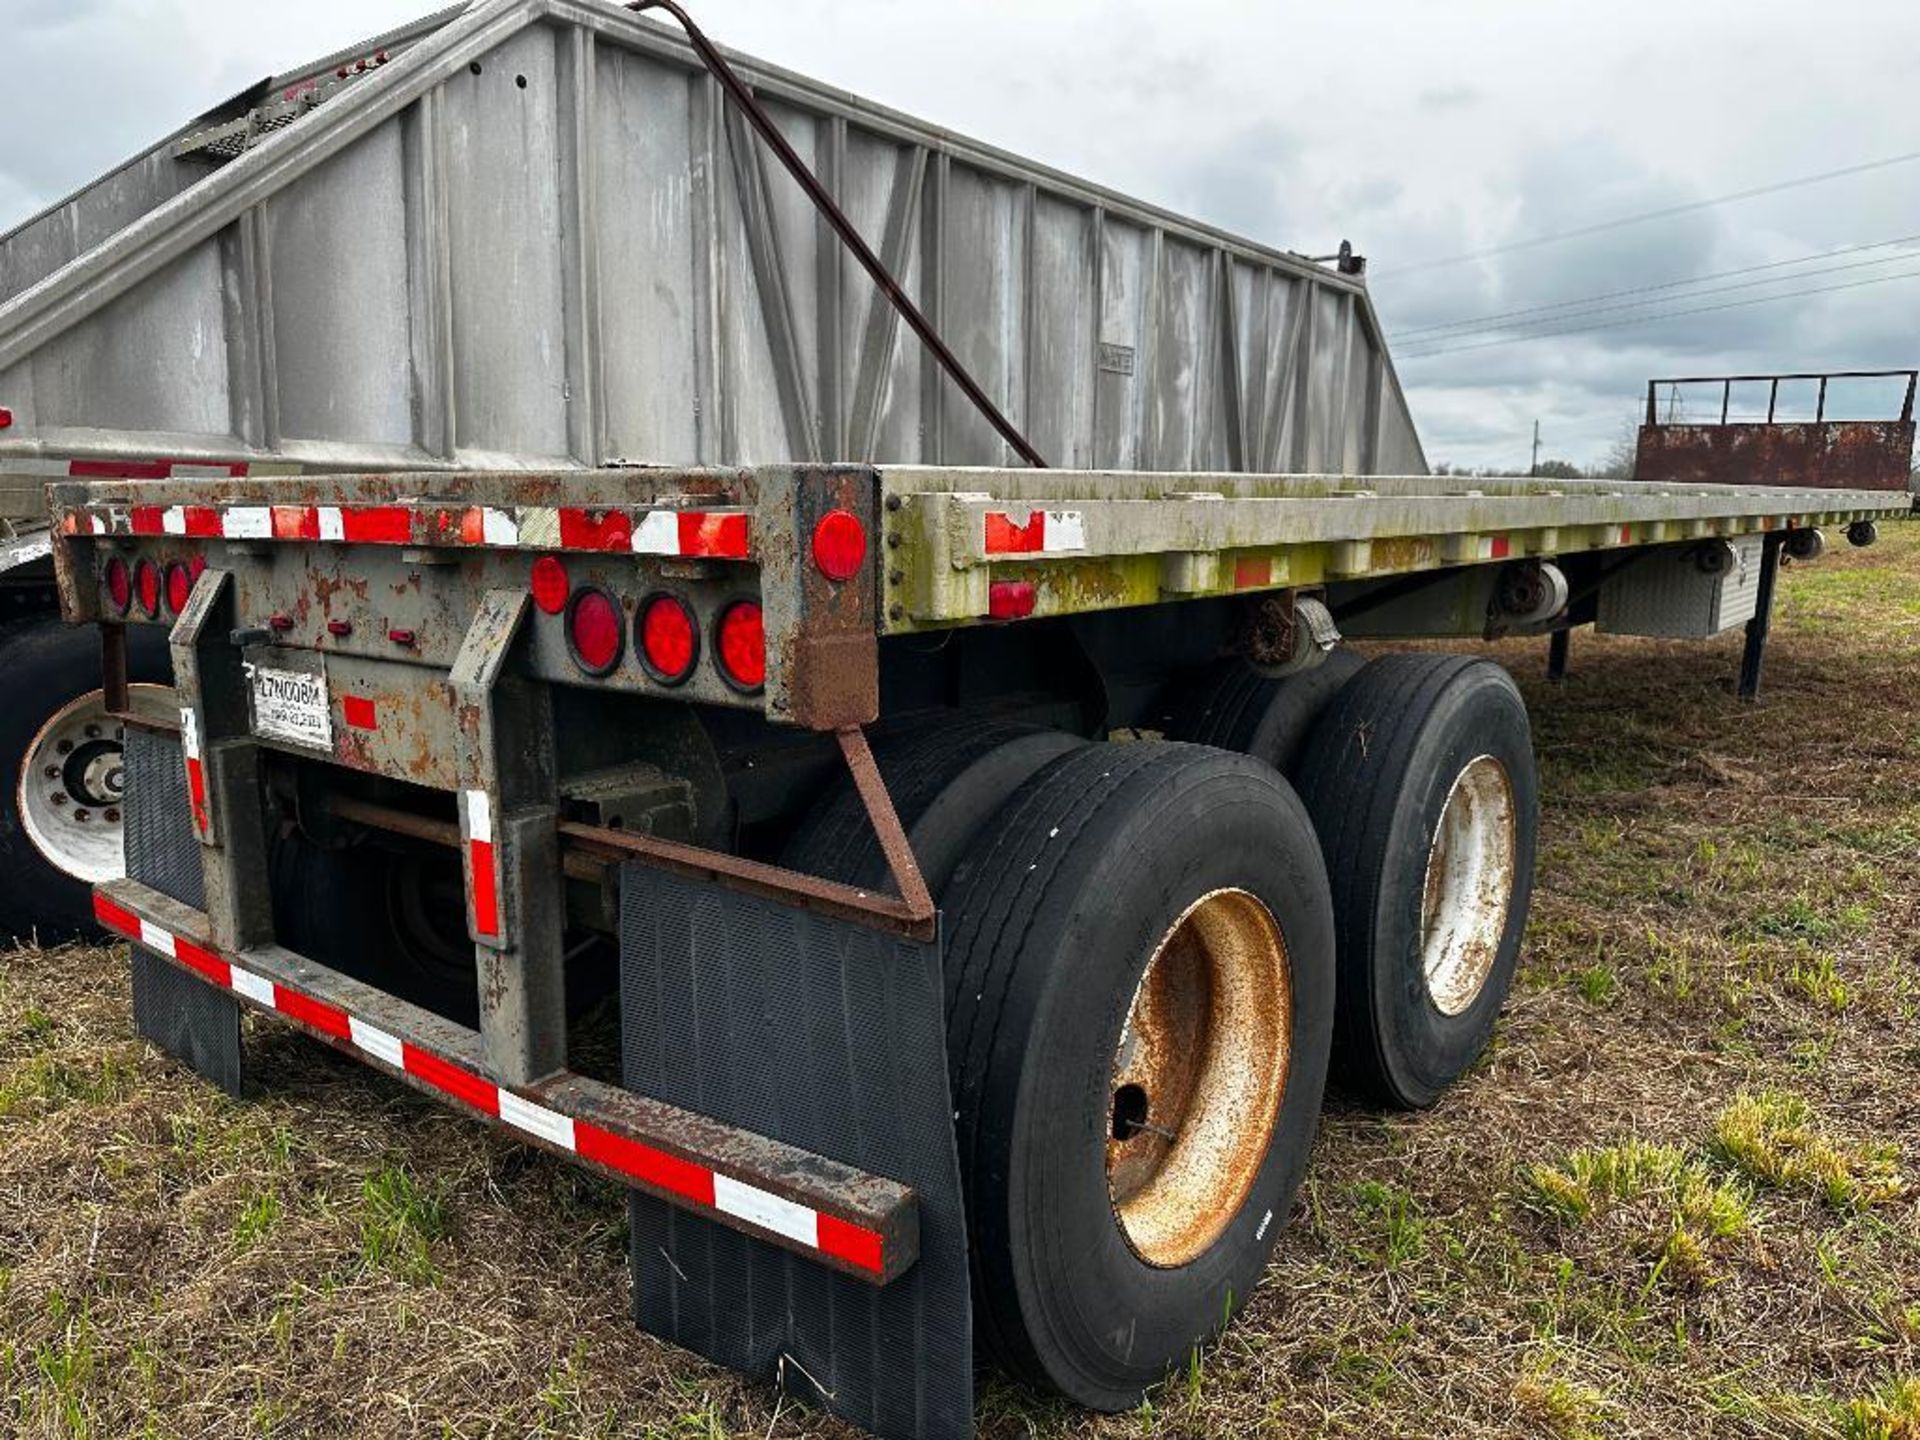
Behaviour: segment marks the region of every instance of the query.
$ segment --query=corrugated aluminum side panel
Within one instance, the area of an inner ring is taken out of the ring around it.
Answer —
[[[325,468],[765,462],[816,459],[999,465],[1013,457],[921,350],[673,32],[585,0],[492,0],[450,21],[404,54],[219,170],[158,154],[138,219],[72,258],[0,307],[0,400],[17,415],[0,454],[162,455],[277,458]],[[1055,466],[1123,469],[1419,473],[1426,466],[1363,287],[1295,257],[1259,248],[761,65],[741,62],[779,123],[983,385]],[[167,197],[181,170],[204,177]]]

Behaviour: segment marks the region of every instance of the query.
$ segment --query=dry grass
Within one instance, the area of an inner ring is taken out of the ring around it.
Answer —
[[[986,1434],[1112,1440],[1135,1435],[1920,1436],[1920,1025],[1920,526],[1787,574],[1765,705],[1746,709],[1729,694],[1738,642],[1702,646],[1579,638],[1567,687],[1539,684],[1539,645],[1503,648],[1533,702],[1547,793],[1540,884],[1523,974],[1492,1051],[1474,1075],[1429,1115],[1390,1117],[1335,1103],[1294,1221],[1244,1321],[1135,1414],[1098,1419],[991,1386],[980,1407]],[[262,1025],[249,1036],[262,1093],[234,1105],[134,1040],[119,956],[98,949],[20,953],[0,974],[0,1433],[34,1436],[840,1436],[847,1430],[635,1332],[626,1321],[622,1209],[612,1188],[488,1134],[298,1038]]]

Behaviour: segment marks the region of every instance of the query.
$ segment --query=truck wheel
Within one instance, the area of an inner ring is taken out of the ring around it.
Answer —
[[[1018,724],[970,721],[944,724],[878,742],[874,755],[931,894],[938,899],[973,837],[1020,786],[1050,761],[1087,743],[1075,735]],[[874,890],[890,886],[890,870],[851,777],[843,775],[800,825],[783,851],[782,864],[803,873]]]
[[[121,729],[103,707],[100,634],[91,626],[67,625],[55,616],[38,616],[0,626],[0,668],[14,701],[0,710],[0,763],[8,779],[6,804],[0,807],[0,935],[13,940],[36,935],[43,943],[93,933],[91,886],[124,875],[121,792],[124,784]],[[165,634],[160,630],[133,629],[128,632],[128,667],[131,680],[165,683],[170,677]]]
[[[1343,1084],[1391,1106],[1428,1107],[1474,1062],[1488,1040],[1513,976],[1528,912],[1537,837],[1537,780],[1525,705],[1507,671],[1489,661],[1457,655],[1405,654],[1377,660],[1345,687],[1321,719],[1302,758],[1302,795],[1318,829],[1332,883],[1339,956],[1335,1075]]]
[[[1252,1293],[1287,1214],[1316,1130],[1331,1037],[1333,940],[1325,870],[1306,814],[1286,781],[1262,762],[1196,746],[1141,742],[1090,746],[1058,760],[1013,798],[981,834],[948,888],[949,1057],[972,1244],[977,1332],[986,1351],[1017,1377],[1101,1410],[1123,1410],[1227,1321]]]
[[[396,850],[370,843],[327,849],[296,833],[278,837],[271,848],[270,877],[276,938],[285,947],[470,1027],[478,1024],[478,991],[473,948],[466,935],[463,879],[454,854]]]
[[[1169,723],[1168,737],[1255,756],[1292,778],[1311,729],[1329,701],[1367,662],[1343,647],[1332,652],[1320,665],[1304,673],[1279,679],[1264,678],[1237,659],[1213,670],[1182,696]]]

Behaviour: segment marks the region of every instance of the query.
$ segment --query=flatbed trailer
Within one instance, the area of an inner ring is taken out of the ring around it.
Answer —
[[[1480,1054],[1516,967],[1531,887],[1538,796],[1526,715],[1510,677],[1486,659],[1422,651],[1361,661],[1344,638],[1748,634],[1742,691],[1756,693],[1776,567],[1912,511],[1905,489],[1428,476],[1354,261],[1331,268],[1236,241],[578,0],[492,0],[236,102],[175,143],[211,166],[205,178],[0,306],[0,399],[20,407],[0,467],[51,466],[47,526],[62,613],[103,636],[103,713],[124,731],[126,874],[95,887],[92,913],[130,943],[135,1020],[152,1041],[238,1094],[245,1086],[243,1011],[263,1012],[526,1142],[629,1188],[634,1313],[641,1326],[891,1437],[971,1434],[975,1355],[1089,1407],[1124,1408],[1232,1318],[1257,1283],[1306,1165],[1328,1074],[1385,1107],[1430,1105]],[[768,109],[877,240],[880,284],[858,282],[830,207],[778,185]],[[197,316],[231,363],[183,377],[167,367]],[[99,393],[75,382],[122,334],[146,359]],[[130,685],[129,645],[165,636],[172,684]],[[345,173],[388,205],[341,219],[322,203]],[[618,1064],[578,1041],[617,1013]],[[490,283],[537,251],[553,283]],[[1013,467],[1044,452],[1096,469]]]

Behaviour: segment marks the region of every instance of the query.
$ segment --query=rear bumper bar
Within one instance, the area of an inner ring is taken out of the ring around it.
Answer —
[[[918,1206],[911,1188],[765,1137],[565,1070],[525,1087],[510,1088],[487,1076],[478,1034],[279,947],[264,946],[229,955],[213,945],[206,915],[131,879],[98,886],[93,907],[102,925],[259,1011],[271,1013],[344,1052],[447,1103],[499,1124],[522,1139],[654,1197],[873,1284],[886,1285],[913,1265],[919,1250]]]

